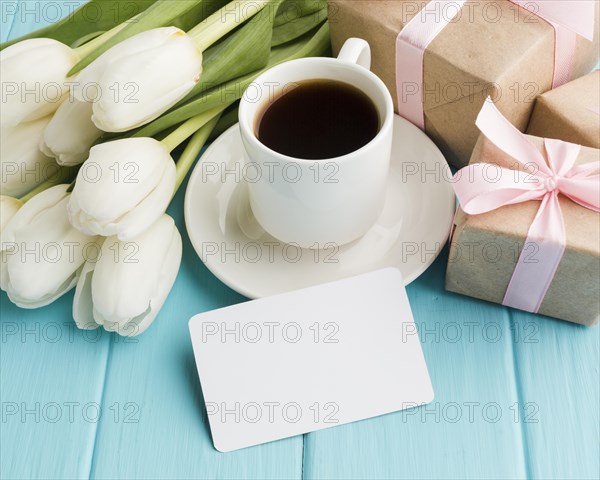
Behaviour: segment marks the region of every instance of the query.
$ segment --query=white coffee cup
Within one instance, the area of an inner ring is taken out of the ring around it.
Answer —
[[[248,167],[253,166],[254,174],[248,183],[252,212],[262,227],[278,240],[306,248],[326,248],[330,245],[344,245],[364,235],[378,218],[383,206],[392,140],[393,114],[392,98],[383,82],[370,71],[370,46],[363,39],[351,38],[346,41],[337,58],[312,57],[293,60],[277,65],[259,76],[245,92],[240,104],[239,119],[241,134],[247,157]],[[265,146],[257,137],[258,122],[265,108],[298,82],[313,79],[324,79],[341,81],[357,87],[371,99],[379,115],[380,128],[376,136],[367,144],[355,151],[335,158],[320,160],[308,160],[283,155]]]

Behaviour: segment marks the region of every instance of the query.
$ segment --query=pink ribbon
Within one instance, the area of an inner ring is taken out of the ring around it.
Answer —
[[[424,8],[407,23],[397,36],[396,43],[396,83],[399,114],[423,130],[425,125],[423,106],[423,62],[425,50],[441,31],[458,16],[466,0],[430,0]],[[552,87],[554,88],[570,80],[577,35],[580,35],[593,42],[595,5],[593,0],[508,0],[527,9],[553,26],[555,33],[555,63]]]
[[[476,163],[459,170],[455,176],[455,189],[461,208],[468,214],[474,215],[488,212],[504,206],[538,199],[541,204],[531,225],[522,251],[502,302],[505,305],[532,312],[538,311],[557,269],[565,249],[566,236],[562,213],[558,197],[559,193],[586,208],[600,213],[600,161],[578,166],[574,166],[581,146],[553,139],[544,139],[547,164],[543,155],[526,137],[507,121],[488,98],[478,116],[476,123],[483,134],[495,145],[522,165],[524,170],[512,170],[495,166],[494,178],[490,179],[490,164]]]
[[[527,0],[509,0],[530,11],[553,26],[555,34],[555,59],[552,89],[570,81],[572,74],[573,60],[577,34],[593,42],[594,32],[595,1],[591,0],[539,0],[535,1]]]

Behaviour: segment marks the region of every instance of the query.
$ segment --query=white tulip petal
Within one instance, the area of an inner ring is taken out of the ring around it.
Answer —
[[[24,298],[20,296],[19,291],[14,289],[10,285],[6,290],[8,296],[12,303],[23,309],[34,309],[46,306],[52,303],[65,294],[69,292],[72,288],[76,286],[78,280],[80,269],[74,273],[61,285],[54,291],[49,293],[42,297],[34,299],[28,298]]]
[[[122,217],[122,218],[116,225],[116,234],[120,240],[127,241],[139,236],[163,214],[164,214],[174,194],[176,179],[176,168],[174,162],[170,162],[165,169],[162,180],[152,192],[134,209]]]
[[[0,250],[5,250],[5,243],[14,243],[16,240],[16,232],[22,227],[32,223],[38,216],[44,215],[45,211],[51,208],[62,201],[67,195],[68,184],[61,184],[50,188],[36,195],[22,206],[9,223],[0,233]]]
[[[13,197],[2,195],[0,195],[0,232],[2,232],[5,228],[8,223],[15,215],[23,205],[21,201]]]
[[[101,258],[96,267],[93,282],[93,291],[94,305],[106,321],[124,323],[146,311],[149,306],[149,299],[157,286],[157,266],[161,262],[166,251],[165,222],[163,217],[142,234],[132,241],[123,242],[114,237],[110,237],[105,241]]]
[[[137,324],[136,328],[130,328],[130,330],[135,331],[137,335],[143,333],[151,324],[159,313],[173,286],[178,274],[182,257],[182,240],[179,231],[173,227],[173,235],[162,266],[159,283],[159,290],[150,303],[150,312],[144,317],[139,316],[134,320]]]
[[[135,107],[134,104],[105,102],[99,102],[95,103],[93,109],[92,122],[97,126],[108,132],[123,132],[137,128],[147,124],[156,119],[176,104],[180,100],[186,96],[192,89],[196,85],[197,81],[188,81],[173,88],[165,92],[156,92],[163,95],[151,98]]]
[[[42,215],[45,210],[65,198],[68,185],[57,185],[37,195],[23,205],[0,232],[0,288],[5,291],[7,290],[10,282],[8,271],[8,260],[14,255],[19,255],[19,250],[16,233],[20,228],[29,224],[39,215]]]
[[[13,290],[18,293],[20,298],[33,301],[54,293],[83,265],[85,252],[89,243],[94,240],[75,229],[69,224],[66,211],[68,197],[63,200],[37,217],[31,224],[20,227],[16,232],[16,241],[18,252],[8,258],[7,264],[11,287],[7,291]]]
[[[89,245],[95,243],[96,238],[83,235],[69,224],[66,211],[66,207],[68,200],[67,185],[60,185],[42,192],[26,203],[15,215],[2,233],[1,256],[2,265],[1,286],[7,293],[12,302],[24,308],[35,308],[49,304],[74,287],[86,259]]]
[[[96,140],[104,133],[95,126],[91,119],[93,103],[83,102],[75,100],[67,100],[58,109],[44,130],[40,145],[40,149],[44,154],[54,157],[59,165],[72,166],[80,164],[88,158],[90,149]]]
[[[156,140],[149,138],[129,138],[97,145],[92,148],[88,159],[79,171],[72,196],[72,205],[76,205],[86,214],[100,221],[113,221],[125,214],[137,205],[152,191],[159,182],[167,165],[173,161],[166,147]]]
[[[0,246],[1,244],[1,233],[24,204],[19,200],[9,196],[0,195]],[[0,288],[4,290],[3,285],[8,285],[7,256],[12,253],[6,252],[0,249],[0,274]],[[7,245],[8,249],[12,250],[10,245]]]
[[[3,195],[21,197],[57,173],[58,166],[53,158],[45,155],[40,151],[39,146],[44,130],[52,118],[48,116],[31,122],[22,123],[15,127],[2,128],[0,135],[1,139],[0,146],[0,167],[2,174],[0,189]]]
[[[121,242],[115,237],[108,238],[103,245],[103,254],[96,266],[92,280],[92,294],[95,320],[109,330],[118,331],[121,335],[136,336],[146,329],[157,315],[174,283],[180,265],[182,252],[181,237],[171,217],[164,215],[140,236],[129,242]]]
[[[122,232],[121,224],[125,224],[124,230],[131,228],[140,233],[165,211],[174,189],[175,181],[173,177],[174,163],[166,147],[161,143],[150,138],[130,138],[106,143],[96,146],[91,149],[89,158],[80,169],[68,207],[70,222],[82,232],[110,236]],[[150,219],[143,225],[139,222]]]
[[[115,93],[109,89],[105,91],[99,88],[99,81],[107,67],[119,59],[133,55],[161,45],[170,37],[181,30],[175,27],[163,27],[142,32],[113,46],[80,72],[78,74],[73,82],[72,91],[73,97],[80,101],[93,102],[98,101],[101,96],[108,95]]]
[[[0,290],[6,291],[10,282],[9,281],[7,262],[7,256],[9,253],[5,251],[0,251]]]
[[[92,118],[97,127],[105,131],[122,132],[145,124],[155,119],[174,105],[189,92],[199,80],[202,68],[202,56],[191,39],[181,31],[176,31],[161,45],[114,61],[106,68],[99,80],[100,88],[103,92],[112,88],[114,94],[102,96],[94,105]]]
[[[3,96],[2,108],[0,112],[0,123],[1,127],[15,126],[20,123],[35,120],[53,113],[67,96],[69,88],[66,76],[68,72],[78,60],[76,52],[66,45],[51,39],[40,38],[21,41],[7,48],[0,52],[0,68],[2,72]]]
[[[78,328],[89,330],[98,328],[100,326],[94,319],[93,311],[92,292],[91,288],[93,272],[95,267],[96,261],[87,261],[83,267],[77,283],[74,296],[72,313],[75,322]]]

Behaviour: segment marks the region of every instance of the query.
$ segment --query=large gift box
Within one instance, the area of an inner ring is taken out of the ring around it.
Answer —
[[[479,134],[473,123],[486,97],[491,96],[500,110],[519,130],[524,131],[528,124],[535,97],[568,80],[588,73],[596,63],[598,54],[598,30],[600,9],[595,0],[540,0],[534,1],[512,0],[434,0],[430,1],[400,0],[330,0],[329,18],[333,51],[337,54],[347,37],[360,37],[368,41],[372,51],[372,71],[384,80],[394,99],[397,112],[425,130],[454,166],[465,166],[468,162]],[[555,22],[556,30],[547,20]]]
[[[537,98],[534,107],[527,133],[536,136],[555,138],[595,148],[600,148],[600,70],[596,70],[588,75],[575,80],[543,94]]]
[[[509,124],[490,103],[484,105],[477,122],[483,133],[478,140],[469,165],[455,173],[455,188],[460,205],[451,242],[445,287],[451,291],[585,325],[597,324],[600,311],[600,150],[554,140],[549,140],[522,134]]]

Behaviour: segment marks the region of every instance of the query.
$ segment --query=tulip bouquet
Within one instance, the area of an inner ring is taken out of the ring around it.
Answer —
[[[153,322],[175,281],[182,257],[182,239],[172,219],[164,213],[207,140],[237,121],[236,103],[250,83],[267,68],[289,59],[326,54],[329,45],[325,0],[236,0],[232,2],[199,0],[133,0],[137,9],[121,18],[101,14],[98,22],[88,22],[80,9],[95,3],[103,12],[119,1],[91,0],[67,19],[0,47],[3,98],[1,112],[0,285],[13,303],[24,308],[44,307],[75,287],[73,315],[78,328],[103,328],[126,336],[139,335]],[[178,155],[172,153],[185,143]]]

